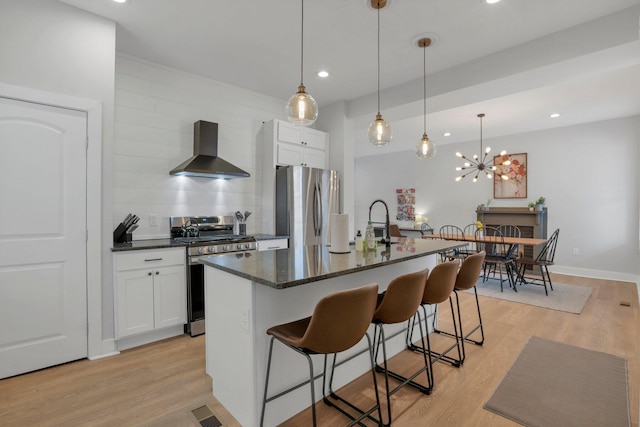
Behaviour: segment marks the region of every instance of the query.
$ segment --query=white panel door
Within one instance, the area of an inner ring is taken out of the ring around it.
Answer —
[[[77,111],[18,101],[0,97],[0,378],[10,376],[82,358],[87,357],[86,248],[86,149],[87,121],[86,113]]]

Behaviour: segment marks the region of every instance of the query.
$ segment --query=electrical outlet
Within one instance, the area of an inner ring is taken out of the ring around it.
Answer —
[[[249,322],[250,318],[250,313],[247,309],[247,311],[243,312],[241,316],[241,322],[242,328],[248,331],[250,330]]]
[[[158,215],[156,214],[150,214],[148,218],[149,222],[149,226],[153,227],[157,227],[158,225]]]
[[[573,256],[578,256],[579,254],[579,249],[577,248],[573,248],[572,253]]]

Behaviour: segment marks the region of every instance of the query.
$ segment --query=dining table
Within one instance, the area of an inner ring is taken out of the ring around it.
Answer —
[[[536,246],[545,244],[548,240],[544,238],[515,237],[486,235],[481,236],[471,235],[447,234],[430,234],[421,236],[424,239],[434,239],[458,241],[493,243],[508,244],[507,257],[513,257],[519,245],[528,246]],[[524,279],[516,267],[516,278],[513,282],[513,290],[517,292],[515,285],[518,281],[523,281]],[[511,272],[507,273],[511,276]]]

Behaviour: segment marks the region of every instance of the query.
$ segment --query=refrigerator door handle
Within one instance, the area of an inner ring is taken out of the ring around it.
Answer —
[[[322,200],[322,189],[320,185],[321,184],[316,184],[318,189],[317,193],[318,215],[319,221],[317,233],[317,236],[321,236],[323,225],[324,227],[323,220],[324,216]]]
[[[322,213],[321,208],[322,210],[321,201],[321,190],[318,183],[314,183],[314,230],[315,236],[320,236],[321,232],[322,224]]]

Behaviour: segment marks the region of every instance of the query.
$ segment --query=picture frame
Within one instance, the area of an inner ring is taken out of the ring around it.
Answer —
[[[494,175],[494,190],[493,199],[527,199],[527,193],[528,168],[527,157],[527,153],[518,153],[516,154],[510,154],[494,156],[494,165],[496,168]],[[504,180],[501,175],[507,175],[510,179]],[[506,165],[502,163],[509,160],[510,164]]]

